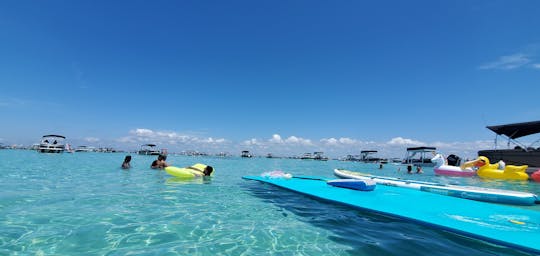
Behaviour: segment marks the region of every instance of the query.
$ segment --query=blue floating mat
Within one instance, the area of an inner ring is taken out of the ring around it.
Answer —
[[[334,179],[336,180],[331,180],[327,181],[327,184],[333,186],[352,189],[363,191],[371,191],[375,189],[376,183],[375,181],[369,180],[347,179]]]
[[[259,181],[270,184],[313,197],[354,207],[360,209],[397,217],[429,226],[446,230],[471,237],[525,251],[540,254],[540,211],[529,210],[515,207],[468,200],[404,188],[388,186],[378,186],[375,190],[367,192],[331,186],[327,184],[327,179],[320,177],[298,176],[288,179],[273,179],[257,176],[244,176],[243,179]]]

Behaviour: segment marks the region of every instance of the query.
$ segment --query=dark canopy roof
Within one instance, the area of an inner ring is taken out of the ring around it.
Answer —
[[[436,148],[434,147],[427,147],[424,146],[420,147],[411,147],[407,148],[407,151],[416,151],[431,150],[436,150]]]
[[[60,135],[56,135],[52,134],[50,135],[46,135],[42,136],[43,138],[48,137],[56,137],[65,139],[65,136]]]
[[[375,150],[362,150],[361,153],[376,153],[379,151]]]
[[[530,122],[527,122],[510,124],[493,126],[488,126],[486,127],[499,135],[505,135],[512,139],[514,139],[525,136],[537,133],[540,133],[540,121],[534,121]]]

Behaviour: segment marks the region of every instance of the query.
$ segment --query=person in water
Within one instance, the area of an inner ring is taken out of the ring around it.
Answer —
[[[166,162],[166,156],[160,154],[157,159],[152,162],[151,167],[153,169],[162,169],[170,165]]]
[[[203,171],[203,175],[205,176],[209,176],[211,175],[213,171],[213,167],[211,166],[206,166],[204,170]]]
[[[131,158],[131,156],[129,155],[127,155],[124,160],[124,161],[121,166],[122,169],[127,169],[131,168],[130,164]]]
[[[189,169],[191,169],[197,171],[195,172],[191,172],[197,177],[206,177],[211,176],[211,175],[213,171],[213,167],[211,166],[207,166],[203,169],[198,168],[194,166],[186,167],[186,168]]]

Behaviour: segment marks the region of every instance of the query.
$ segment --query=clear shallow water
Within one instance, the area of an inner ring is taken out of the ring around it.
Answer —
[[[132,169],[125,171],[119,168],[125,154],[85,153],[63,154],[42,154],[32,151],[0,150],[0,255],[23,254],[52,255],[329,255],[529,255],[522,252],[397,219],[361,211],[317,200],[268,185],[240,179],[244,175],[258,175],[264,171],[282,170],[296,174],[331,176],[335,167],[384,175],[457,184],[513,189],[540,194],[540,184],[531,182],[485,181],[475,178],[451,178],[434,176],[431,169],[426,168],[423,174],[406,174],[403,167],[387,165],[380,171],[377,165],[334,161],[321,162],[301,160],[253,158],[254,159],[169,156],[168,162],[177,166],[187,166],[199,162],[215,166],[215,177],[208,181],[177,181],[163,171],[152,170],[148,167],[155,157],[133,155]],[[538,205],[528,209],[540,210]]]

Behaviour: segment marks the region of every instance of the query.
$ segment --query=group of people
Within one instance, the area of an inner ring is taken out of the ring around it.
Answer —
[[[169,166],[169,165],[166,161],[167,157],[166,155],[160,154],[157,159],[153,161],[150,167],[153,169],[164,169],[164,168]],[[127,155],[124,160],[121,166],[122,169],[130,169],[131,167],[131,159],[132,159],[131,155]],[[209,166],[205,166],[207,167],[203,170],[199,170],[202,174],[202,176],[210,176],[213,171],[213,167]],[[192,169],[194,168],[192,167],[188,167]]]
[[[169,165],[166,161],[166,155],[164,155],[160,154],[157,159],[153,161],[150,167],[153,169],[163,169]],[[124,160],[121,166],[122,169],[127,169],[131,168],[131,164],[130,163],[132,158],[131,155],[127,155]]]

